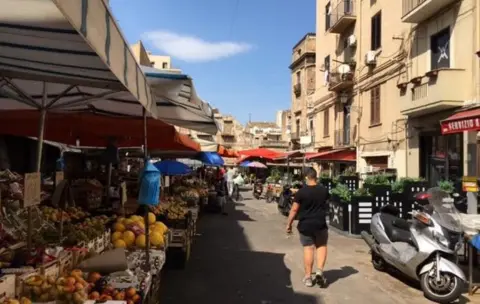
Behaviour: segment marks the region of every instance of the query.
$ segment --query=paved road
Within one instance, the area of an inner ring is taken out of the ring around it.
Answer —
[[[191,258],[185,270],[167,270],[162,279],[161,304],[321,304],[335,304],[356,303],[383,304],[432,303],[424,299],[421,292],[388,274],[375,271],[371,266],[367,249],[362,240],[347,238],[333,232],[330,233],[329,256],[325,273],[331,285],[326,289],[303,287],[302,253],[297,234],[288,238],[284,232],[285,218],[277,213],[276,205],[246,198],[234,206],[230,206],[228,216],[207,214],[200,218],[198,235],[194,244]],[[467,303],[468,299],[462,299],[461,303]]]

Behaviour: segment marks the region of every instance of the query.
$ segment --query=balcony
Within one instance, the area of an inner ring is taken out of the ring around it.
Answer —
[[[444,7],[456,1],[457,0],[402,0],[402,16],[401,20],[405,23],[419,23],[427,19],[432,16]]]
[[[405,93],[401,98],[401,114],[412,117],[424,115],[440,111],[451,109],[462,106],[464,102],[468,97],[469,88],[468,87],[468,75],[464,70],[458,69],[440,69],[431,71],[410,89],[405,91]]]
[[[291,141],[299,141],[300,139],[300,134],[299,132],[298,132],[291,133],[291,137],[290,135]]]
[[[298,83],[293,86],[293,91],[296,97],[299,97],[301,95],[301,91],[302,87],[301,88],[301,83]]]
[[[336,68],[334,71],[329,74],[329,90],[337,92],[346,90],[354,87],[354,73],[353,71],[345,72],[342,73],[335,70],[337,70]]]
[[[351,144],[351,136],[350,129],[336,129],[334,133],[334,146],[337,147],[341,147],[350,146]]]
[[[288,142],[279,140],[265,140],[261,142],[259,146],[261,147],[268,148],[288,148],[289,145]]]
[[[340,34],[344,32],[349,27],[356,22],[355,0],[339,0],[333,8],[329,16],[330,26],[328,31],[331,33]]]

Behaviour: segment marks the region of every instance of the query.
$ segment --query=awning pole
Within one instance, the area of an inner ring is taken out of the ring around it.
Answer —
[[[149,212],[149,208],[145,208],[144,220],[145,222],[145,233],[146,243],[145,250],[146,262],[145,264],[148,271],[150,270],[150,241],[149,237],[150,231],[149,218],[148,216]],[[143,118],[143,134],[144,140],[143,144],[144,152],[144,168],[146,168],[148,160],[147,145],[147,117],[146,110],[143,106],[142,110]]]
[[[46,113],[46,107],[45,107],[47,99],[47,86],[45,82],[43,84],[43,91],[42,104],[40,110],[39,128],[38,132],[36,158],[36,172],[41,172],[41,168],[43,149],[44,134]],[[33,247],[32,240],[33,228],[33,224],[32,211],[30,205],[27,209],[27,249],[31,254]]]

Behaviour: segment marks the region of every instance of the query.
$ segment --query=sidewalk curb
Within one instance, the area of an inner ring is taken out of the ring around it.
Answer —
[[[336,232],[336,233],[349,238],[356,239],[362,239],[361,235],[355,235],[351,234],[347,231],[343,231],[337,228],[332,226],[329,223],[329,230]]]

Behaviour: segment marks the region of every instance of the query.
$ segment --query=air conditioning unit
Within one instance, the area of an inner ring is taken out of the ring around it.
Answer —
[[[375,65],[376,63],[376,52],[374,51],[368,51],[365,55],[365,65],[370,66]]]
[[[352,34],[353,35],[350,35],[347,39],[347,43],[348,47],[355,47],[357,43],[357,41],[356,36]]]

